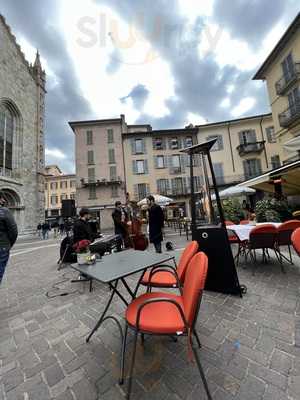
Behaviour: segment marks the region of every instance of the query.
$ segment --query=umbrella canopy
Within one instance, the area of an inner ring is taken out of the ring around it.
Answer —
[[[227,198],[230,197],[238,197],[236,196],[255,194],[256,190],[252,188],[239,186],[233,186],[219,192],[219,195],[221,199]],[[212,200],[215,200],[215,196],[214,194],[211,196]]]
[[[173,203],[173,199],[160,195],[156,194],[152,196],[154,197],[156,203],[163,206],[170,204],[172,201]],[[136,204],[139,206],[147,205],[147,198],[145,198],[143,199]]]

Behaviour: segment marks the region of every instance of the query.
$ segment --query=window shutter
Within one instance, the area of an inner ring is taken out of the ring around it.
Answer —
[[[219,150],[223,150],[224,148],[223,141],[223,137],[224,136],[220,135],[218,137],[219,146]]]
[[[147,153],[146,148],[146,139],[142,139],[142,150],[143,154],[146,154]]]
[[[146,160],[148,159],[144,160],[144,173],[147,174],[149,173],[148,166],[148,160]]]
[[[240,133],[239,131],[239,140],[240,144],[245,144],[245,140],[244,133],[242,130]]]
[[[138,199],[138,184],[134,184],[133,186],[134,196],[135,199]]]
[[[134,138],[131,138],[131,150],[132,154],[136,154],[135,142]]]
[[[173,166],[172,160],[172,156],[171,155],[167,155],[169,156],[166,156],[167,160],[167,166],[170,168],[174,167]]]
[[[166,138],[162,138],[162,149],[165,150],[166,150]]]
[[[184,172],[185,170],[185,155],[181,154],[180,157],[180,163],[181,171]]]
[[[248,137],[247,139],[248,143],[255,143],[257,141],[256,138],[256,132],[255,130],[252,130],[248,131]]]
[[[177,137],[178,143],[178,149],[181,149],[183,146],[183,139],[179,137],[178,139]]]
[[[137,164],[136,160],[133,160],[132,163],[133,174],[137,174]]]
[[[154,168],[156,168],[157,170],[158,166],[158,160],[157,156],[155,156],[153,157],[154,163]]]
[[[150,194],[150,185],[149,184],[145,184],[146,188],[146,196],[149,196]]]
[[[255,173],[258,175],[260,175],[262,171],[261,165],[261,161],[260,159],[256,159],[255,162]]]

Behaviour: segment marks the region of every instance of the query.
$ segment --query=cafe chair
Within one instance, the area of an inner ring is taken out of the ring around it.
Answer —
[[[185,248],[176,267],[169,265],[159,265],[155,266],[145,273],[141,281],[141,285],[147,286],[147,291],[150,292],[152,287],[161,288],[172,288],[181,287],[184,282],[186,270],[188,264],[192,258],[199,250],[199,246],[197,241],[191,241]]]
[[[300,258],[300,228],[298,228],[292,233],[291,240],[291,241],[293,245],[294,249]]]
[[[237,253],[234,258],[236,262],[237,266],[239,264],[239,260],[242,255],[246,258],[246,249],[247,241],[241,241],[234,231],[230,229],[227,229],[228,238],[231,246],[232,245],[238,244],[238,249]],[[226,226],[233,225],[235,225],[232,221],[228,220],[226,220],[225,223]]]
[[[254,227],[250,232],[248,244],[248,252],[250,255],[253,265],[253,275],[255,270],[256,258],[256,250],[261,249],[263,252],[263,262],[267,262],[268,258],[270,258],[268,251],[268,249],[273,250],[281,266],[282,272],[285,272],[278,252],[276,243],[277,237],[277,229],[274,225],[270,224],[264,224],[259,226]]]
[[[277,230],[277,249],[280,256],[281,262],[285,259],[287,261],[291,264],[293,264],[291,249],[292,242],[291,241],[291,236],[294,230],[300,227],[300,221],[296,220],[291,220],[286,222],[285,222],[278,227]],[[280,248],[280,246],[288,246],[289,254],[289,259],[281,253]]]
[[[187,343],[190,355],[194,354],[194,356],[208,399],[212,399],[200,360],[193,342],[193,336],[197,337],[195,333],[195,325],[196,323],[206,279],[208,266],[208,257],[202,252],[198,252],[190,261],[187,268],[183,290],[183,294],[178,296],[174,294],[160,292],[146,293],[136,298],[128,307],[125,314],[126,322],[123,342],[121,359],[120,384],[124,384],[124,372],[126,343],[128,328],[134,331],[133,349],[131,363],[129,371],[127,394],[127,399],[130,398],[135,359],[138,334],[187,336]]]

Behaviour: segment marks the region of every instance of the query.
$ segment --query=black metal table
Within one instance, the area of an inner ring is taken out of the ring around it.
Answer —
[[[172,260],[175,262],[174,256],[167,253],[163,254],[159,254],[146,251],[127,250],[106,256],[99,260],[95,264],[89,265],[84,265],[72,264],[71,267],[87,276],[87,277],[109,285],[112,290],[110,297],[100,318],[88,336],[85,342],[89,342],[90,339],[100,326],[104,320],[110,318],[116,321],[120,329],[119,323],[114,316],[105,316],[116,293],[127,307],[129,303],[127,301],[118,289],[118,284],[121,282],[133,300],[135,298],[141,280],[146,270],[152,267],[166,262]],[[125,279],[125,278],[138,272],[142,272],[134,291],[132,291]]]

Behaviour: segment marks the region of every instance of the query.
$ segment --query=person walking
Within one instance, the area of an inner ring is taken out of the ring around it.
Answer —
[[[147,202],[149,209],[148,208],[149,231],[149,240],[154,246],[157,253],[162,253],[162,247],[161,243],[163,240],[164,217],[163,210],[159,205],[155,203],[155,198],[151,195],[147,197]]]
[[[49,238],[50,225],[49,224],[46,220],[42,225],[42,238],[45,240]]]
[[[114,223],[115,231],[115,235],[119,235],[122,239],[123,240],[117,243],[117,251],[121,251],[122,249],[122,243],[123,242],[126,248],[128,238],[127,221],[128,219],[126,211],[122,208],[122,205],[120,201],[116,201],[115,206],[115,208],[112,214],[112,218]]]
[[[9,257],[10,250],[15,243],[18,235],[18,231],[16,223],[12,214],[9,209],[5,207],[5,200],[0,196],[0,284],[1,284],[7,264]]]
[[[41,234],[42,227],[42,223],[39,223],[37,226],[37,233],[39,238],[41,239],[42,235]]]

